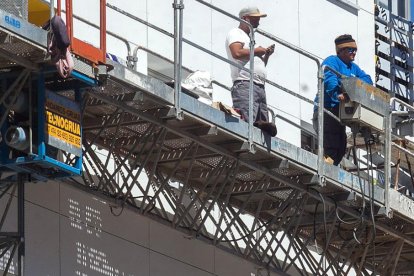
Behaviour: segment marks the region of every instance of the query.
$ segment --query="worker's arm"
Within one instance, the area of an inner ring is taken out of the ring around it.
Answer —
[[[324,72],[324,87],[325,99],[325,103],[333,104],[334,102],[341,101],[341,96],[342,92],[340,88],[340,81],[337,75],[328,69],[326,68]],[[340,67],[339,69],[336,59],[330,57],[326,59],[325,59],[322,65],[326,65],[335,70],[339,72]],[[332,107],[330,106],[324,106],[327,107]]]
[[[240,42],[235,42],[231,44],[230,43],[229,48],[233,58],[239,60],[249,60],[250,56],[250,49],[243,48],[243,44]],[[254,49],[254,56],[258,56],[261,57],[266,54],[267,49],[263,47],[260,46]]]
[[[363,81],[371,85],[373,85],[373,82],[370,76],[371,75],[366,74],[361,68],[360,70],[360,67],[355,64],[356,66],[356,77],[357,77]]]
[[[324,85],[325,89],[325,95],[333,99],[338,99],[338,96],[342,93],[340,90],[340,84],[339,79],[337,75],[330,71],[325,71]]]

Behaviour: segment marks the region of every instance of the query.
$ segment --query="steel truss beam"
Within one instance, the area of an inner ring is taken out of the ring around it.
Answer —
[[[186,116],[180,123],[166,116],[165,107],[153,108],[159,103],[153,100],[130,103],[137,96],[129,95],[126,100],[119,96],[112,96],[92,91],[85,106],[85,118],[101,118],[98,123],[91,119],[90,127],[85,128],[84,156],[85,172],[83,179],[84,185],[115,198],[119,208],[130,207],[145,215],[167,222],[172,227],[213,244],[253,262],[266,269],[282,273],[293,271],[302,275],[325,275],[329,273],[336,275],[345,275],[353,268],[360,273],[366,274],[373,270],[399,273],[397,264],[406,251],[404,246],[396,247],[392,265],[380,267],[381,261],[391,257],[371,253],[373,246],[378,252],[390,250],[384,241],[394,242],[398,235],[407,249],[413,249],[413,234],[405,234],[397,227],[406,222],[396,218],[391,221],[380,217],[376,218],[374,230],[370,213],[361,213],[361,207],[346,190],[319,189],[312,188],[312,175],[287,160],[248,154],[243,150],[243,141],[230,137],[225,141],[209,126]],[[99,117],[97,111],[106,110],[106,115]],[[145,105],[151,106],[149,113],[145,112]],[[99,148],[104,150],[99,153],[95,150]]]

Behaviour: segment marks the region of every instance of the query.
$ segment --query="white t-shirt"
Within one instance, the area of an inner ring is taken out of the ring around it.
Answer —
[[[243,48],[249,49],[250,38],[244,31],[239,28],[234,28],[227,35],[225,44],[228,57],[228,59],[248,69],[250,68],[249,59],[245,60],[238,60],[233,58],[229,46],[233,43],[238,42],[242,43]],[[264,81],[259,78],[266,78],[266,70],[265,65],[263,61],[260,57],[254,56],[254,75],[253,79],[255,83],[264,84]],[[248,72],[231,65],[230,64],[232,81],[241,80],[250,80],[250,75]]]

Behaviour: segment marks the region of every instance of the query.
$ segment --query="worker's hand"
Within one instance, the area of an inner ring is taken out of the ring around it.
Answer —
[[[343,101],[347,100],[346,99],[345,95],[342,93],[343,94],[339,94],[337,98],[339,99],[337,100]]]
[[[275,45],[276,44],[273,44],[269,46],[266,50],[266,55],[270,56],[270,55],[274,53]]]
[[[257,56],[261,57],[267,53],[267,48],[265,48],[261,46],[260,46],[254,49],[254,55]]]

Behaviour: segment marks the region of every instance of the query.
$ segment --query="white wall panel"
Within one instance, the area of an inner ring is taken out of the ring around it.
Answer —
[[[227,58],[225,47],[225,41],[228,31],[238,26],[239,22],[232,19],[220,13],[213,11],[212,14],[212,36],[211,41],[212,47],[212,51],[220,55],[225,58]],[[212,61],[212,76],[213,78],[231,88],[232,83],[230,75],[230,64],[215,58]],[[232,101],[230,91],[225,90],[215,89],[213,93],[213,99],[216,101],[221,101],[228,105],[232,106]],[[212,1],[212,4],[217,6],[222,9],[223,9],[232,14],[237,15],[239,10],[239,5],[235,5],[229,1]]]
[[[358,31],[357,36],[358,52],[356,58],[356,63],[367,73],[371,76],[374,82],[375,76],[375,24],[373,14],[365,11],[360,11],[358,18]],[[373,26],[369,28],[366,26]]]
[[[325,58],[330,55],[335,55],[335,48],[334,39],[338,36],[344,34],[351,34],[355,39],[357,36],[357,14],[356,10],[345,9],[341,4],[335,4],[330,1],[307,0],[301,0],[299,7],[300,33],[300,46],[309,52],[322,58]]]
[[[357,1],[359,8],[360,6],[360,9],[365,11],[368,12],[372,13],[374,8],[374,1],[370,0],[358,0],[358,3]]]
[[[172,34],[174,33],[174,12],[172,6],[172,1],[158,0],[148,0],[147,3],[147,20],[153,24],[163,29]],[[173,39],[165,35],[150,28],[148,28],[148,42],[147,47],[156,52],[172,60],[173,60],[174,56],[174,44]]]
[[[211,10],[205,6],[195,1],[185,1],[185,7],[183,11],[183,19],[184,23],[183,28],[183,37],[211,51],[211,33],[212,25]],[[183,42],[184,49],[183,54],[183,63],[193,70],[202,70],[211,72],[211,68],[212,56],[201,51]]]

